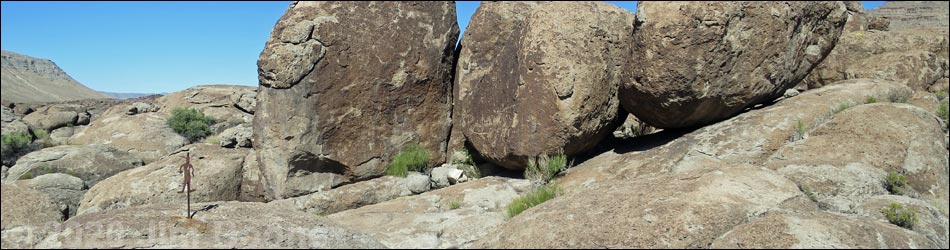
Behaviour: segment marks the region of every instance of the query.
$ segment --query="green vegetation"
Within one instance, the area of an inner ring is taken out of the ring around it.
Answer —
[[[0,144],[2,144],[2,152],[3,158],[14,155],[22,150],[27,149],[31,142],[32,137],[29,133],[21,132],[3,135],[0,139]]]
[[[837,114],[843,111],[851,108],[856,106],[856,104],[852,102],[842,102],[844,103],[839,103],[836,107],[831,110],[832,114]]]
[[[23,174],[17,179],[20,180],[26,180],[34,178],[33,174],[31,172],[27,172]]]
[[[889,102],[896,103],[907,103],[911,97],[912,93],[906,92],[904,91],[894,90],[892,91],[891,91],[886,94],[886,98]]]
[[[453,156],[452,163],[458,165],[475,165],[472,157],[468,150],[464,148],[455,151],[452,156]]]
[[[807,133],[807,127],[802,119],[798,119],[795,124],[794,127],[794,133],[789,140],[793,142],[804,139]]]
[[[947,127],[947,129],[950,129],[950,118],[950,114],[948,114],[948,102],[944,101],[938,108],[936,112],[936,113],[944,122]]]
[[[877,103],[878,101],[879,100],[875,97],[871,96],[867,96],[865,102],[866,104]]]
[[[563,154],[557,154],[559,155],[551,156],[543,155],[536,158],[530,159],[524,173],[525,178],[533,181],[537,184],[545,184],[554,178],[559,173],[567,169],[568,165],[567,156]]]
[[[904,191],[904,189],[907,185],[907,180],[905,176],[899,173],[891,172],[885,178],[885,182],[884,184],[886,189],[892,194],[902,194]]]
[[[216,135],[213,135],[206,138],[205,138],[204,142],[207,143],[216,145],[220,144],[222,140],[221,139],[220,137]]]
[[[882,214],[887,218],[889,222],[895,225],[909,229],[912,229],[918,221],[918,219],[914,210],[906,208],[900,205],[892,202],[889,206],[881,210]]]
[[[457,201],[451,201],[449,204],[450,209],[453,210],[461,208],[462,205],[461,202]]]
[[[51,138],[49,136],[49,132],[43,129],[37,129],[32,132],[37,140],[43,140]]]
[[[515,199],[508,205],[508,218],[513,218],[524,211],[554,198],[560,195],[561,191],[557,185],[551,184],[552,185],[542,186]]]
[[[213,125],[215,121],[210,117],[205,115],[196,109],[183,108],[178,108],[172,109],[172,113],[166,124],[177,133],[187,138],[191,142],[197,141],[211,134],[211,125]]]
[[[948,93],[944,91],[940,91],[935,93],[936,97],[937,95],[938,100],[943,100],[947,98],[948,97]]]
[[[403,149],[400,153],[396,155],[390,164],[386,172],[387,175],[402,177],[407,176],[409,171],[424,172],[428,170],[431,153],[430,151],[416,144],[410,144]]]

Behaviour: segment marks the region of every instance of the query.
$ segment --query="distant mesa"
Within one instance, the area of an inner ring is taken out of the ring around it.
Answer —
[[[33,57],[3,50],[2,57],[2,92],[0,96],[4,101],[18,103],[53,102],[87,99],[111,98],[110,96],[100,93],[85,86],[75,80],[50,60]]]
[[[158,94],[154,93],[123,93],[107,92],[99,91],[99,93],[106,95],[112,98],[119,99],[130,99],[147,96],[154,95],[166,95],[167,93],[168,92]]]

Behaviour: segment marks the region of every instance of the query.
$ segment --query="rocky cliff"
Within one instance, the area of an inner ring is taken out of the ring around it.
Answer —
[[[95,91],[81,84],[70,76],[50,60],[32,57],[8,51],[2,51],[2,84],[2,99],[11,102],[46,102],[101,98],[110,98],[110,97]]]
[[[867,12],[872,16],[887,17],[890,21],[890,28],[896,30],[919,28],[929,28],[950,29],[950,2],[940,1],[891,1],[878,8]]]

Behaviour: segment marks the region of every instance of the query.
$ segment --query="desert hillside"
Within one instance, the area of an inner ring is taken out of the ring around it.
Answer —
[[[110,98],[81,84],[71,77],[53,62],[47,59],[36,58],[4,50],[0,56],[2,67],[2,93],[0,98],[8,102],[48,102],[65,101],[85,99]]]

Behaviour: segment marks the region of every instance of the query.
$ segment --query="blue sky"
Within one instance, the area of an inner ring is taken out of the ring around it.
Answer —
[[[290,1],[250,2],[4,2],[0,3],[0,47],[5,50],[52,60],[78,81],[91,88],[102,91],[134,93],[157,93],[178,91],[195,85],[220,84],[257,85],[256,61],[274,25],[289,5]],[[463,31],[479,2],[456,2],[460,27]],[[636,2],[607,1],[632,11],[636,10]],[[863,2],[866,9],[876,8],[884,2]]]

